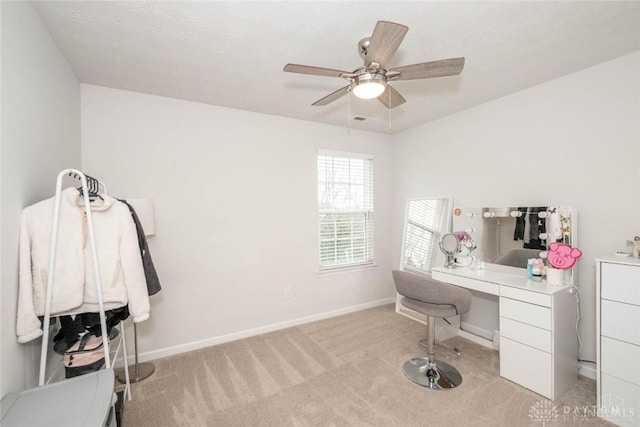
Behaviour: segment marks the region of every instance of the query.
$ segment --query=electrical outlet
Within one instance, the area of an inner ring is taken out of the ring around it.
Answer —
[[[285,298],[291,298],[292,294],[292,291],[290,287],[286,287],[288,288],[285,288],[284,293]]]

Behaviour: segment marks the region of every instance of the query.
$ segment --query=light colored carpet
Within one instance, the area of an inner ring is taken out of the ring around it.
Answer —
[[[456,390],[433,391],[414,384],[404,377],[400,367],[408,358],[426,355],[426,350],[416,342],[427,333],[424,326],[395,313],[392,304],[237,341],[155,361],[156,371],[152,377],[133,385],[134,400],[125,404],[123,427],[154,426],[274,426],[543,426],[542,420],[533,418],[532,405],[545,405],[547,426],[588,425],[611,425],[593,415],[596,398],[595,381],[581,377],[572,389],[554,403],[499,376],[498,353],[461,338],[454,338],[446,343],[462,348],[461,357],[439,347],[437,351],[438,357],[459,369],[464,381]]]

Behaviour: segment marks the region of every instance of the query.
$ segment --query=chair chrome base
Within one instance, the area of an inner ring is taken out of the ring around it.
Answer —
[[[444,390],[454,388],[461,384],[462,377],[458,370],[445,362],[437,360],[435,362],[435,366],[430,366],[429,359],[424,356],[419,358],[413,358],[404,363],[403,370],[405,376],[415,383],[435,390]]]

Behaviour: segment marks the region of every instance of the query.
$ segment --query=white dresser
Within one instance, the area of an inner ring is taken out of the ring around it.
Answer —
[[[620,426],[640,426],[640,259],[628,257],[611,256],[597,259],[597,286],[596,290],[597,312],[597,397],[600,408],[599,412],[602,417]]]
[[[435,279],[473,290],[499,296],[500,344],[500,375],[541,395],[553,400],[559,397],[577,381],[577,363],[576,302],[575,295],[570,293],[571,285],[550,285],[543,281],[539,282],[528,280],[524,269],[487,264],[484,270],[474,270],[467,268],[434,268],[431,273]]]

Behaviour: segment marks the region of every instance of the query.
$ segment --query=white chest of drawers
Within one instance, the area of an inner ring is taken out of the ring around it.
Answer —
[[[597,285],[596,290],[597,312],[597,400],[600,407],[599,412],[602,417],[620,426],[640,426],[640,259],[622,258],[616,256],[597,259]]]

